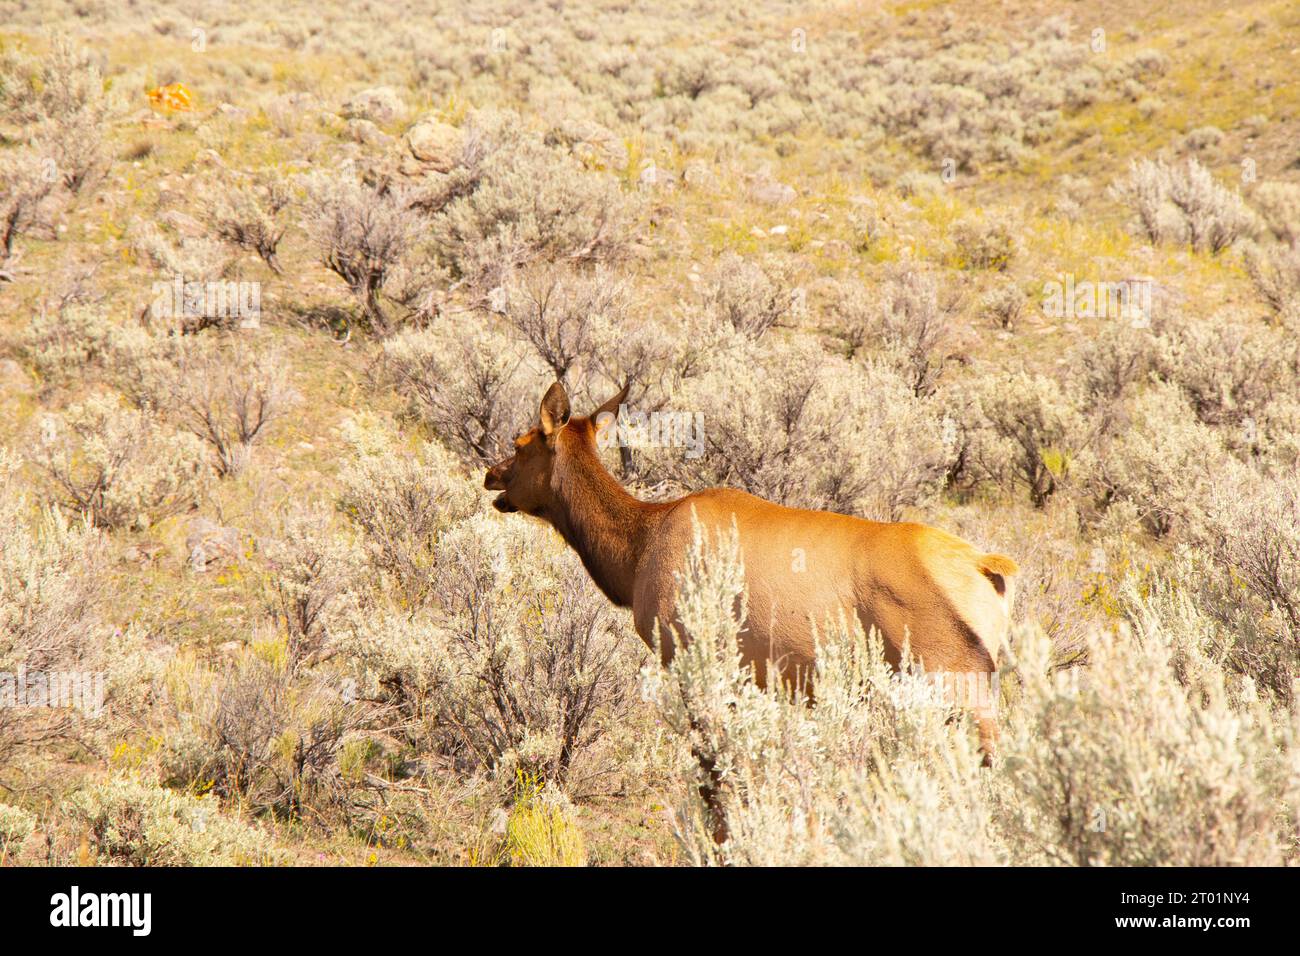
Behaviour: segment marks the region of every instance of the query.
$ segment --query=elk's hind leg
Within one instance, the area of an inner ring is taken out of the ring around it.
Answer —
[[[979,748],[982,755],[981,766],[987,768],[992,766],[997,747],[999,733],[997,721],[994,715],[982,715],[977,710],[976,715],[980,743]]]

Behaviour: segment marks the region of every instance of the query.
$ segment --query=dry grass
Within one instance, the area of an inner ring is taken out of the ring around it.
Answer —
[[[710,15],[672,0],[645,11],[491,5],[472,16],[401,3],[379,20],[346,4],[230,2],[197,22],[177,11],[59,0],[16,4],[0,36],[0,430],[7,486],[0,537],[0,666],[103,671],[115,678],[107,718],[0,712],[0,800],[0,862],[255,863],[1190,863],[1295,862],[1300,535],[1294,520],[1300,441],[1296,248],[1296,11],[1285,2],[1167,5],[1015,1],[993,20],[983,4],[760,3]],[[1004,674],[1010,738],[1001,768],[981,775],[969,737],[927,710],[899,707],[864,635],[828,661],[842,698],[809,711],[749,686],[707,601],[727,590],[726,565],[698,564],[700,653],[664,675],[553,534],[488,509],[480,473],[535,416],[542,388],[559,375],[584,411],[631,378],[634,409],[704,416],[700,438],[609,452],[609,466],[646,498],[718,481],[791,503],[947,526],[1022,563],[1019,624]],[[1043,309],[1046,285],[1151,281],[1141,316]],[[731,844],[711,845],[690,753],[705,744],[733,767]],[[177,81],[194,91],[193,111],[152,111],[145,91]],[[1066,695],[1050,675],[1069,664],[1081,691]],[[214,813],[221,825],[195,836],[193,814]],[[45,640],[75,622],[84,643]]]

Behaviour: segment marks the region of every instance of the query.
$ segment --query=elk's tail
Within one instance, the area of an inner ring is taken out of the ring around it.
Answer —
[[[1012,603],[1013,595],[1013,583],[1012,578],[1018,573],[1019,569],[1015,561],[1006,556],[998,554],[985,554],[979,559],[978,564],[979,571],[989,580],[996,591],[1004,600],[1009,614]]]

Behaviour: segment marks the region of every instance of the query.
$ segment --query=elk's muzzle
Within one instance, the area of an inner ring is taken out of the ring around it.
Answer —
[[[504,491],[506,489],[505,476],[509,461],[507,460],[490,467],[486,472],[484,482],[484,488],[488,490]]]
[[[511,461],[507,460],[499,463],[488,469],[485,475],[484,484],[485,489],[503,492],[493,502],[493,507],[501,513],[512,513],[518,510],[507,498],[505,476]]]

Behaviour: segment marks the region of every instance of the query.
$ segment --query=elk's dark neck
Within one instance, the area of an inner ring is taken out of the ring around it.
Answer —
[[[556,462],[551,482],[559,503],[550,521],[579,556],[593,580],[612,602],[623,607],[631,607],[637,565],[658,520],[662,506],[642,502],[630,495],[603,466],[592,444],[575,435]]]

